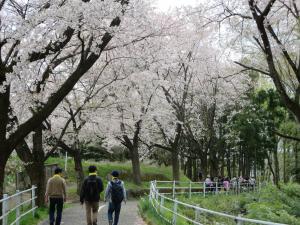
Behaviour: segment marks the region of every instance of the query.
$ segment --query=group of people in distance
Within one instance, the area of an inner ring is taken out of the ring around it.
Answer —
[[[99,207],[100,197],[101,192],[104,190],[103,185],[102,179],[97,175],[97,170],[96,166],[92,165],[88,168],[89,175],[84,181],[81,190],[80,197],[80,201],[81,205],[85,205],[86,213],[86,217],[87,225],[97,225],[97,216]],[[63,205],[67,198],[66,184],[65,180],[62,176],[62,172],[63,172],[61,168],[56,168],[54,176],[49,179],[47,183],[46,191],[45,195],[45,199],[48,204],[49,201],[49,219],[50,225],[60,225],[62,217]],[[116,225],[118,224],[122,201],[126,204],[127,197],[124,182],[119,179],[119,171],[111,171],[112,180],[108,182],[105,193],[104,197],[104,201],[108,203],[108,210],[107,214],[109,223],[109,225]],[[55,215],[55,210],[56,212],[56,218]]]
[[[226,192],[230,190],[232,187],[232,189],[236,189],[237,187],[244,188],[254,188],[256,184],[256,181],[254,177],[248,178],[250,177],[241,177],[243,176],[237,177],[239,178],[234,177],[231,179],[228,177],[222,177],[220,176],[212,178],[208,174],[204,182],[205,184],[205,188],[207,192],[224,190]]]

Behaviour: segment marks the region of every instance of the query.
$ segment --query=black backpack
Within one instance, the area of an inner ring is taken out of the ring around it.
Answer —
[[[86,200],[90,201],[95,200],[96,200],[98,195],[99,195],[98,184],[98,182],[96,178],[89,178],[87,179],[86,188]]]
[[[121,181],[115,182],[111,181],[111,199],[113,203],[121,203],[123,201],[124,197],[123,189]]]

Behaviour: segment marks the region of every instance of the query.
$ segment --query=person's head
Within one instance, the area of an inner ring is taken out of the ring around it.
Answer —
[[[111,174],[113,178],[118,178],[119,176],[119,172],[117,171],[112,171]]]
[[[62,173],[62,169],[60,167],[56,167],[54,173],[57,174],[61,174]]]
[[[89,173],[95,173],[97,171],[97,167],[93,165],[91,165],[91,167],[90,165],[88,169]]]

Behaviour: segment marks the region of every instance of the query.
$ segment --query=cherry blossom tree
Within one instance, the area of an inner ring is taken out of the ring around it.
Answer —
[[[217,48],[214,39],[215,33],[210,34],[212,27],[199,31],[194,15],[187,19],[181,20],[176,28],[177,34],[167,37],[162,52],[166,55],[158,68],[157,66],[156,72],[161,82],[161,98],[165,99],[163,100],[157,110],[157,114],[154,118],[155,123],[160,133],[160,138],[156,138],[149,146],[155,146],[170,152],[173,170],[173,178],[178,181],[179,177],[180,165],[179,158],[198,159],[202,159],[201,166],[205,172],[208,167],[217,168],[218,166],[209,165],[207,160],[218,163],[218,159],[213,159],[217,154],[213,142],[216,138],[216,124],[226,106],[234,104],[244,91],[247,84],[247,80],[237,75],[237,69],[232,66],[225,57],[227,56],[227,52]],[[183,14],[190,14],[189,8]],[[181,165],[185,163],[183,159]]]
[[[84,74],[88,74],[103,52],[115,47],[117,41],[108,46],[114,36],[118,36],[119,41],[125,33],[129,32],[128,27],[132,29],[134,25],[120,26],[122,18],[128,23],[134,24],[143,11],[144,4],[139,1],[99,1],[95,2],[85,1],[35,1],[28,3],[7,0],[1,2],[1,38],[0,42],[1,52],[1,69],[0,84],[1,88],[0,99],[0,117],[3,122],[0,126],[0,168],[0,196],[3,192],[4,168],[11,152],[24,141],[24,139],[30,132],[34,131],[40,146],[42,134],[42,123],[55,109],[64,98],[69,93]],[[127,43],[133,41],[130,36]],[[124,40],[122,44],[127,44]],[[89,15],[84,14],[88,11]],[[128,12],[127,17],[124,15]]]
[[[298,122],[300,121],[299,88],[300,75],[299,34],[299,25],[300,5],[299,1],[293,0],[270,0],[254,1],[254,0],[234,2],[228,2],[220,0],[211,3],[212,16],[208,18],[208,23],[218,23],[224,27],[221,29],[222,37],[228,36],[228,29],[234,32],[229,36],[230,43],[224,43],[240,56],[240,60],[235,62],[242,67],[243,71],[248,70],[257,72],[271,80],[286,106],[294,115]]]

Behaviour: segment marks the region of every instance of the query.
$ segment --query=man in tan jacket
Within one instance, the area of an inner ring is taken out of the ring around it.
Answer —
[[[60,225],[62,216],[63,204],[66,200],[66,183],[64,179],[62,177],[62,169],[58,167],[55,169],[55,173],[53,177],[48,180],[46,189],[45,198],[46,202],[50,201],[49,213],[49,217],[50,225],[54,225],[54,221],[56,225]],[[55,208],[57,209],[56,216],[56,220],[54,215],[54,213],[55,215]]]

